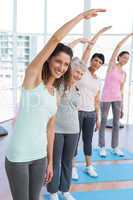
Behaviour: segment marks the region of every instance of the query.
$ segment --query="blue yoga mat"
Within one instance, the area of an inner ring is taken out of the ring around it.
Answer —
[[[77,200],[92,200],[90,199],[95,200],[119,200],[117,199],[124,200],[132,200],[133,198],[133,189],[123,189],[119,190],[107,190],[99,191],[83,192],[79,192],[73,193],[73,194],[76,199]]]
[[[122,181],[133,180],[133,164],[108,164],[106,165],[96,165],[95,167],[98,174],[98,177],[94,178],[95,177],[91,177],[86,173],[85,168],[84,166],[79,166],[78,168],[79,176],[79,180],[78,180],[71,181],[75,184],[95,183],[98,182],[105,182],[118,181]]]
[[[114,155],[111,149],[107,149],[107,157],[103,158],[104,157],[100,157],[99,153],[99,149],[93,149],[92,158],[93,161],[104,160],[102,161],[107,160],[133,160],[133,153],[129,152],[129,151],[124,149],[123,151],[124,153],[124,157],[119,157],[121,156]],[[84,162],[85,158],[84,160],[84,155],[82,150],[79,150],[79,152],[77,156],[76,155],[76,160],[79,162]]]
[[[124,200],[133,200],[133,189],[117,189],[113,190],[103,190],[97,191],[81,192],[75,192],[71,194],[77,199],[75,200],[119,200],[117,199]],[[45,200],[50,200],[49,195],[45,195]],[[63,200],[62,196],[60,194],[59,196],[60,198],[58,199]]]

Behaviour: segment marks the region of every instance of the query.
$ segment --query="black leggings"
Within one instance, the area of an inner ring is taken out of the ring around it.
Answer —
[[[91,156],[92,154],[92,140],[93,136],[94,128],[96,121],[96,112],[94,111],[90,112],[84,111],[79,111],[79,117],[80,128],[80,132],[81,134],[81,130],[82,132],[83,148],[85,157],[86,156]],[[78,148],[78,144],[77,145],[76,151],[75,153],[75,157],[77,154]],[[80,134],[79,135],[79,139],[80,139]],[[79,140],[78,141],[79,144]]]
[[[39,200],[39,197],[41,189],[43,184],[45,171],[46,167],[46,158],[44,158],[42,159],[37,160],[30,162],[20,162],[22,163],[10,162],[10,161],[6,159],[5,162],[5,166],[9,182],[13,200]]]

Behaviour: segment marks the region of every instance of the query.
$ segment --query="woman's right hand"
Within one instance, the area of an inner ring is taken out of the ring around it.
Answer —
[[[133,33],[130,33],[129,36],[133,36]]]
[[[80,43],[87,44],[85,43],[89,43],[89,39],[87,38],[80,38]]]
[[[84,19],[89,19],[93,17],[96,17],[97,16],[99,12],[106,12],[106,9],[93,9],[86,11],[81,14],[82,15]]]
[[[108,27],[103,27],[105,28],[101,29],[101,32],[105,32],[113,27],[111,26],[106,26]]]

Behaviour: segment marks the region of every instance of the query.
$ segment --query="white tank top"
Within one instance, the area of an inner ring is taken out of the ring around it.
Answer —
[[[43,83],[41,83],[35,88],[31,90],[22,89],[22,93],[20,103],[20,107],[19,111],[11,138],[8,149],[7,156],[8,160],[12,162],[27,162],[35,160],[40,159],[47,156],[47,124],[50,118],[55,114],[57,109],[56,102],[56,94],[53,95],[55,96],[50,95]]]
[[[80,92],[80,98],[79,111],[95,111],[95,98],[100,88],[100,80],[93,77],[88,69],[87,72],[83,75],[82,79],[78,82],[77,87],[79,88]]]

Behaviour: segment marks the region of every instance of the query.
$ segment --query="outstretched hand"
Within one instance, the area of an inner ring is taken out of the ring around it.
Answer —
[[[102,29],[100,30],[103,32],[104,32],[112,28],[112,26],[109,26],[105,27]]]
[[[94,45],[94,42],[86,38],[81,38],[80,41],[80,43],[86,44],[86,42],[89,46]]]
[[[106,12],[106,9],[92,9],[87,11],[86,11],[82,13],[83,17],[83,18],[88,19],[93,18],[91,17],[96,17],[99,13],[104,12]]]
[[[80,43],[87,44],[85,43],[89,43],[89,39],[85,38],[80,38]]]
[[[133,36],[133,33],[130,33],[129,36]]]
[[[87,42],[88,46],[90,46],[94,45],[94,42],[86,38],[81,38],[80,41],[80,43],[86,44]]]

